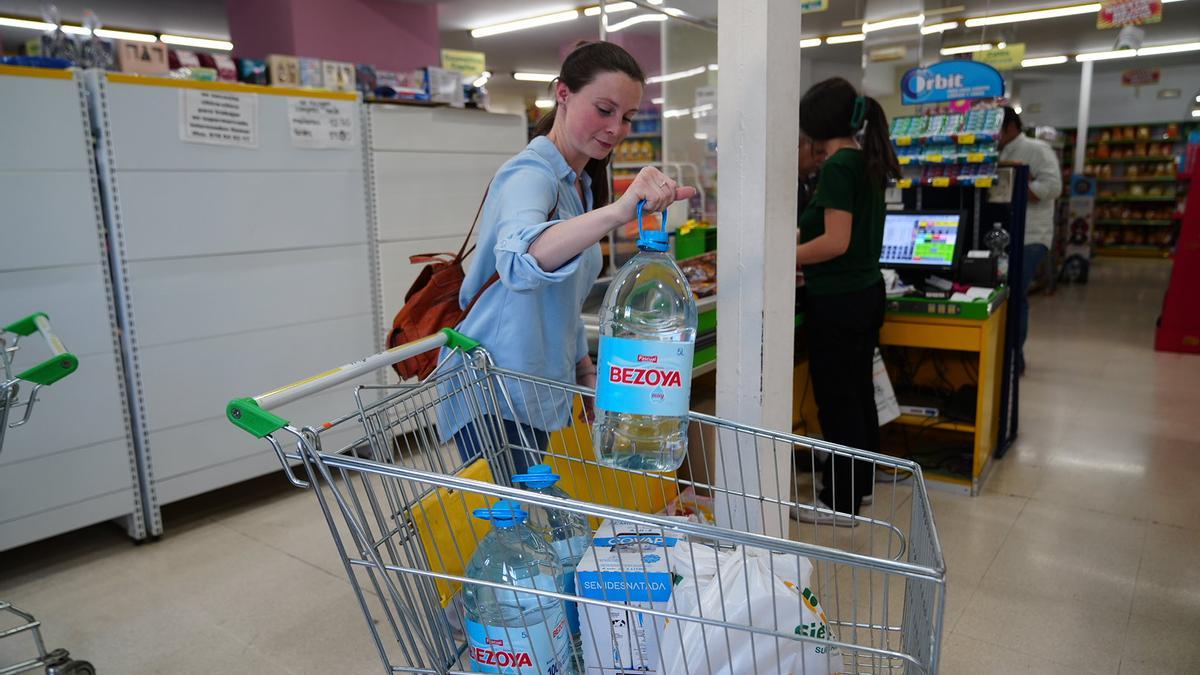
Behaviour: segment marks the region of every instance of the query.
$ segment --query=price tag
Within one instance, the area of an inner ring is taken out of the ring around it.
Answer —
[[[895,144],[900,147],[911,146],[913,141],[912,136],[897,136],[895,139]]]
[[[898,182],[898,186],[902,189],[906,189],[912,187],[913,183],[913,179],[909,179],[900,179]]]
[[[925,161],[932,163],[942,163],[944,158],[942,154],[929,154],[925,156]]]
[[[902,156],[897,158],[899,164],[903,166],[911,164],[912,160],[912,156]]]
[[[985,161],[985,153],[967,153],[967,163],[981,163]]]
[[[958,137],[958,143],[964,145],[976,144],[976,135],[972,133],[970,134],[960,134]]]
[[[933,177],[930,184],[934,187],[948,187],[950,184],[950,177]]]
[[[993,186],[994,179],[988,175],[983,177],[979,177],[975,179],[975,183],[976,187],[988,188]]]

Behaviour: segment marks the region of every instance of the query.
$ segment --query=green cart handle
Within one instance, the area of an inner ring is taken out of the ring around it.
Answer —
[[[445,328],[431,336],[407,343],[359,360],[292,383],[257,396],[232,399],[227,405],[226,416],[231,423],[258,438],[263,438],[289,425],[289,421],[268,411],[298,400],[423,353],[446,346],[466,352],[478,347],[480,343],[449,328]]]
[[[27,337],[37,331],[46,342],[52,355],[50,358],[16,375],[17,378],[34,384],[48,386],[73,373],[78,367],[78,358],[66,349],[61,340],[54,334],[48,315],[42,312],[37,312],[4,327],[3,331]]]

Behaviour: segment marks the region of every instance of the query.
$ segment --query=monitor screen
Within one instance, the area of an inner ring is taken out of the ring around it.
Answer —
[[[961,213],[937,213],[891,212],[886,215],[880,264],[884,266],[917,266],[935,268],[952,268],[956,260],[955,251],[958,241]]]

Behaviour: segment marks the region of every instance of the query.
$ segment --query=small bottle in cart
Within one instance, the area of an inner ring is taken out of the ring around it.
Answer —
[[[463,590],[469,656],[473,671],[514,675],[562,675],[575,673],[570,652],[569,630],[564,602],[556,598],[468,583]],[[529,588],[562,593],[562,567],[550,545],[525,523],[529,514],[512,501],[500,501],[491,508],[475,510],[475,517],[492,521],[493,528],[480,542],[466,569],[465,577],[502,584],[516,588]]]
[[[566,594],[575,594],[575,574],[577,565],[590,544],[591,531],[584,516],[561,509],[552,509],[528,505],[530,526],[541,534],[550,544],[563,568],[563,587]],[[516,484],[522,484],[528,490],[542,494],[567,499],[571,498],[569,494],[557,485],[560,478],[549,465],[540,464],[529,467],[527,474],[515,475],[512,480]],[[573,653],[582,656],[578,605],[573,602],[566,602],[566,611],[572,639]]]
[[[664,214],[662,229],[650,231],[642,229],[642,202],[638,204],[639,252],[621,268],[609,286],[599,312],[600,333],[593,441],[598,459],[603,464],[637,470],[661,472],[677,470],[686,456],[689,401],[694,348],[698,317],[697,306],[686,277],[670,255]]]

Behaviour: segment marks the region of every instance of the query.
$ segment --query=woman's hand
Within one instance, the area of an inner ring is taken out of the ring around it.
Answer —
[[[633,182],[616,203],[624,217],[624,223],[636,219],[636,206],[640,200],[646,199],[645,211],[660,212],[665,210],[675,201],[689,199],[698,193],[694,187],[681,187],[655,167],[647,166],[640,170]]]

